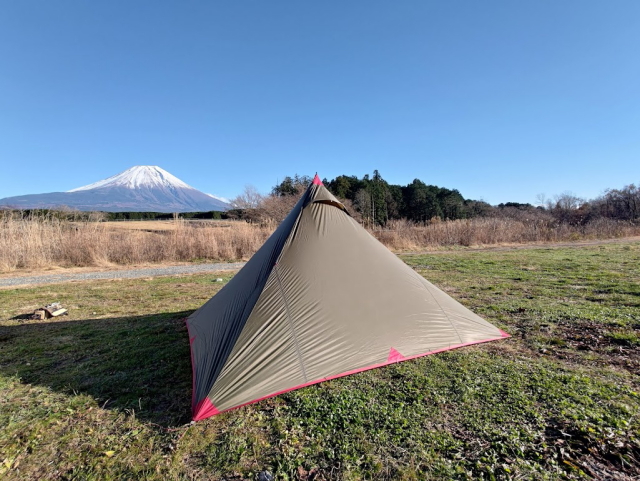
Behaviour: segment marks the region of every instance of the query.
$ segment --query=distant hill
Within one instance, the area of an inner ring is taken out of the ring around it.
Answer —
[[[204,193],[192,187],[158,166],[135,166],[116,175],[94,183],[65,192],[58,192],[17,196],[0,199],[0,207],[5,207],[22,209],[67,207],[85,211],[124,212],[128,211],[145,212],[184,212],[207,211],[225,211],[231,208],[229,204],[210,194]]]

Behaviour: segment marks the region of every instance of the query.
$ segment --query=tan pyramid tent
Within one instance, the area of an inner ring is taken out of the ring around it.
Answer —
[[[291,390],[365,370],[454,348],[499,339],[508,335],[474,314],[416,273],[374,238],[349,215],[344,207],[323,185],[317,176],[285,220],[238,274],[216,295],[186,320],[190,336],[193,372],[193,419],[198,420]]]

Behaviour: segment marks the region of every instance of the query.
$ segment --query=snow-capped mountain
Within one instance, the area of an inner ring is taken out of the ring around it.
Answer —
[[[113,187],[124,187],[132,189],[145,188],[180,188],[193,189],[193,188],[168,172],[157,166],[135,166],[118,174],[103,180],[81,187],[66,191],[69,192],[75,192],[100,188]]]
[[[131,211],[170,212],[221,211],[228,210],[231,205],[210,194],[206,194],[190,186],[168,172],[156,166],[135,166],[116,175],[94,183],[65,192],[17,196],[0,199],[0,206],[19,208],[54,208],[64,206],[86,211],[91,210],[113,212]]]

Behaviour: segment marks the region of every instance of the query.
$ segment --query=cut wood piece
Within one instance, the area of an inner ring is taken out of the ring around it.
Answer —
[[[56,317],[61,315],[67,312],[67,309],[63,308],[59,305],[54,305],[56,306],[48,306],[43,309],[47,313],[47,317]]]

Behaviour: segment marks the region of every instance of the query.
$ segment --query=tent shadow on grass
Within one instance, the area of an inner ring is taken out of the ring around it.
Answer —
[[[14,326],[0,326],[0,373],[9,376],[17,375],[23,382],[45,386],[65,394],[87,394],[95,398],[99,405],[114,410],[134,410],[138,419],[168,426],[183,424],[190,420],[192,382],[188,336],[184,320],[192,311],[148,315],[144,316],[45,322],[36,321]]]

